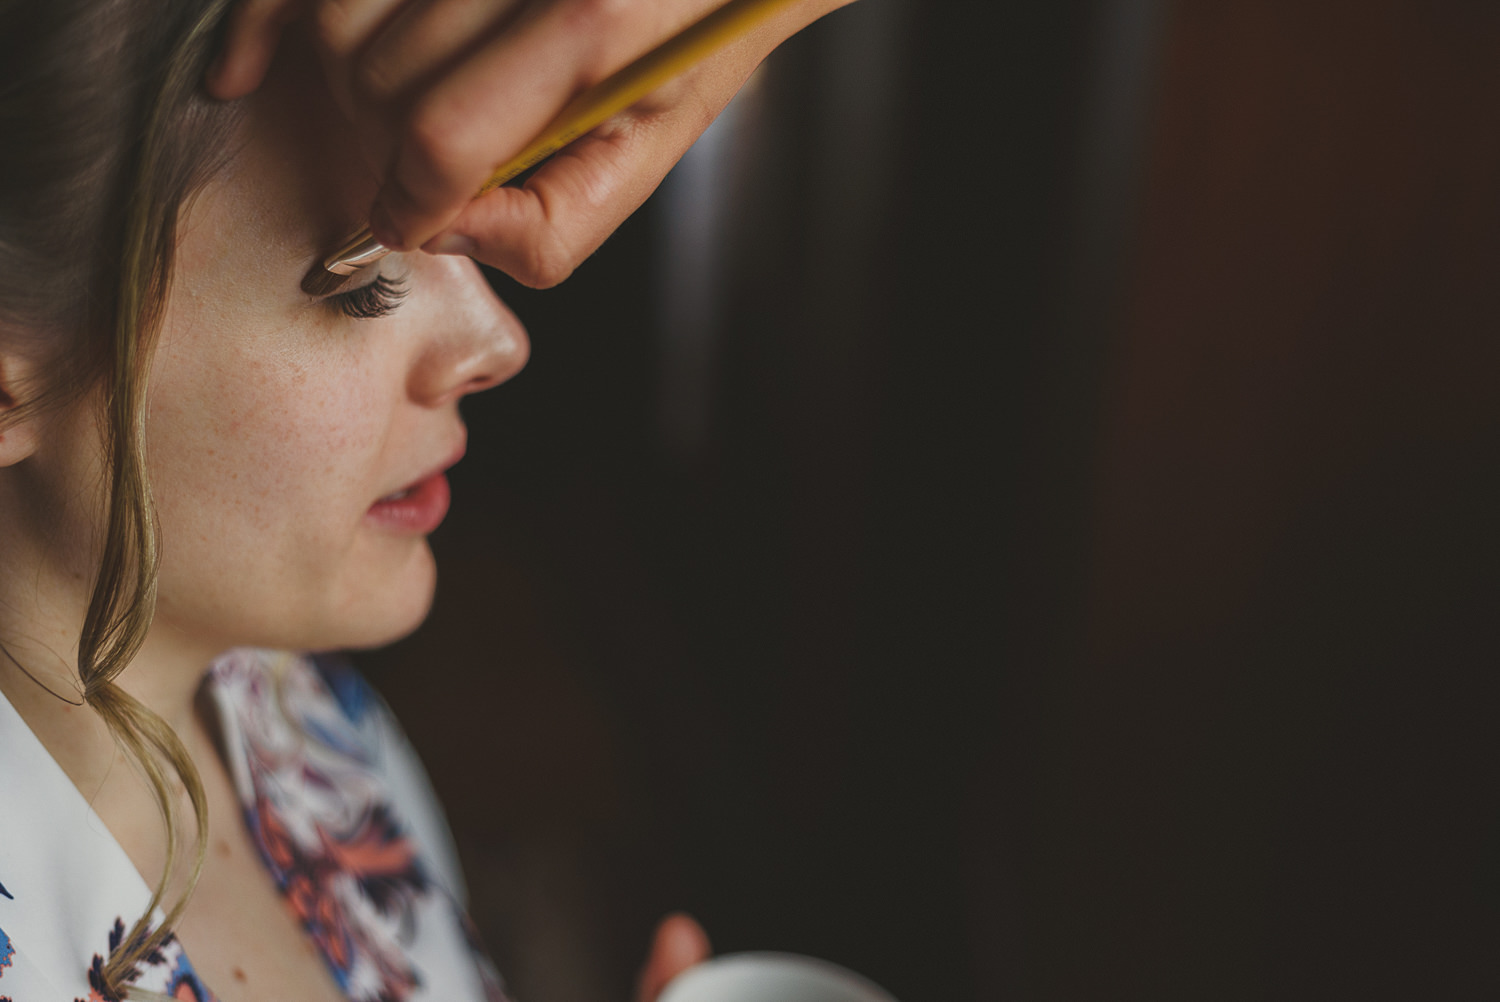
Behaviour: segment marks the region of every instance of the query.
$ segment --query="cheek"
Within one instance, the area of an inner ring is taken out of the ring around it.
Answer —
[[[347,356],[314,366],[308,359],[240,356],[207,360],[210,364],[164,366],[153,406],[149,428],[154,484],[162,511],[164,531],[177,530],[178,544],[205,544],[283,559],[337,543],[357,524],[378,476],[380,456],[387,438],[390,402],[381,398],[380,381],[365,362]]]

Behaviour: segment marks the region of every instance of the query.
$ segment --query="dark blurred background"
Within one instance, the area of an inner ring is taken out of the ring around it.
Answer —
[[[431,621],[405,643],[361,659],[404,720],[447,804],[472,887],[474,915],[521,1000],[623,1001],[655,919],[679,907],[701,918],[719,948],[813,953],[861,970],[905,1001],[1038,999],[1491,998],[1499,996],[1500,452],[1500,6],[1489,0],[969,0],[861,0],[787,43],[637,216],[561,289],[538,293],[495,279],[534,337],[531,367],[505,388],[470,401],[471,455],[454,473],[455,510],[433,541],[444,573]]]

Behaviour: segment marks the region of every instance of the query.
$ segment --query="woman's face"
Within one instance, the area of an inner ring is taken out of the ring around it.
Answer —
[[[466,441],[457,401],[515,375],[528,357],[527,335],[468,259],[395,254],[352,283],[353,293],[316,302],[298,287],[308,268],[360,222],[376,187],[310,62],[286,59],[251,102],[232,160],[191,206],[184,220],[173,286],[151,378],[146,442],[164,543],[156,628],[214,647],[251,644],[299,649],[367,646],[390,641],[416,627],[429,607],[436,575],[426,537],[447,510],[447,485],[440,473],[460,458]],[[359,320],[344,312],[382,313]]]

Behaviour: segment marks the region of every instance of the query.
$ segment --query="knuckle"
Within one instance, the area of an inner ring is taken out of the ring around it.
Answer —
[[[337,55],[347,55],[353,48],[356,42],[352,25],[352,12],[346,0],[326,0],[318,4],[311,18],[312,28],[315,42],[322,50]]]
[[[474,160],[477,152],[474,148],[476,138],[474,126],[467,115],[447,101],[424,101],[411,111],[403,131],[408,155],[420,169],[439,178],[447,178],[462,172],[462,168]]]

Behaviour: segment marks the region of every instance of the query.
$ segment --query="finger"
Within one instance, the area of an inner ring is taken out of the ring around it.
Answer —
[[[346,115],[356,122],[367,118],[359,102],[359,88],[355,81],[359,57],[385,27],[397,17],[406,0],[319,0],[312,17],[317,47],[322,58],[329,85]]]
[[[640,118],[624,116],[560,152],[520,188],[501,187],[470,203],[454,224],[423,248],[440,253],[464,253],[501,270],[529,286],[546,289],[563,281],[654,191],[671,167],[708,123],[712,116],[693,116],[678,108],[672,113]]]
[[[743,59],[738,66],[703,67],[555,155],[521,187],[501,187],[470,203],[450,227],[423,247],[431,253],[465,253],[503,271],[527,285],[543,288],[559,284],[647,199],[676,162],[720,112],[748,72]]]
[[[240,0],[230,12],[220,53],[206,74],[205,84],[210,95],[221,100],[232,100],[247,95],[259,87],[273,58],[283,29],[307,7],[308,0]]]
[[[712,6],[713,0],[631,7],[592,0],[565,0],[526,11],[508,30],[462,60],[413,103],[412,112],[372,219],[378,237],[399,249],[420,246],[453,220],[496,166],[512,156],[541,131],[570,97],[629,62]]]
[[[348,62],[363,48],[382,26],[395,16],[405,0],[320,0],[314,11],[313,20],[318,44],[325,54],[339,60]]]
[[[670,981],[685,970],[708,958],[712,951],[706,932],[693,918],[681,913],[666,916],[658,926],[648,959],[638,978],[635,1002],[653,1002]]]
[[[501,32],[521,9],[521,0],[416,0],[405,5],[385,26],[362,53],[352,83],[360,98],[376,104],[387,104],[414,90],[418,85]]]

